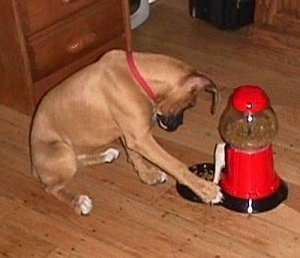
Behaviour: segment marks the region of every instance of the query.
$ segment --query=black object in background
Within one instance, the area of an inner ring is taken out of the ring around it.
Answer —
[[[230,30],[237,29],[243,26],[248,25],[254,22],[255,0],[189,0],[189,9],[191,17],[199,18],[207,21],[211,23],[221,29]]]
[[[132,14],[136,12],[140,6],[141,4],[141,0],[131,0],[129,1],[130,9],[130,14]]]

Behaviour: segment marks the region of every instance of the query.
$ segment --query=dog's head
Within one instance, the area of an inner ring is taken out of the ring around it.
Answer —
[[[196,72],[191,72],[186,76],[180,79],[176,85],[169,91],[165,95],[161,96],[160,100],[157,106],[156,119],[159,126],[163,129],[167,131],[175,131],[179,126],[183,124],[184,112],[191,107],[195,106],[197,97],[199,92],[203,90],[213,93],[213,99],[212,112],[214,112],[217,103],[219,99],[219,92],[215,84],[207,77]]]

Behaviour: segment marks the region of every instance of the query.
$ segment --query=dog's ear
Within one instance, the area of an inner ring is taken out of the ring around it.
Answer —
[[[215,113],[216,109],[216,107],[219,103],[220,99],[220,94],[218,89],[214,82],[209,78],[208,77],[197,72],[191,72],[187,77],[185,83],[185,87],[188,87],[188,91],[192,94],[198,94],[199,91],[204,90],[213,94],[213,98],[212,113]]]

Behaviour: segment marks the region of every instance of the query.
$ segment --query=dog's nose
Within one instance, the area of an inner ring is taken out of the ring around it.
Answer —
[[[170,132],[173,131],[175,131],[179,126],[183,124],[183,121],[184,111],[182,111],[176,115],[165,116],[160,114],[157,114],[157,121],[159,126],[163,129]]]

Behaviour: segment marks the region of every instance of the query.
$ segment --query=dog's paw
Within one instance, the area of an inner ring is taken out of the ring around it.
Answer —
[[[76,198],[75,203],[75,211],[77,214],[84,215],[89,215],[92,209],[92,200],[86,195],[80,195]]]
[[[211,204],[217,204],[222,202],[223,200],[223,195],[220,190],[220,188],[215,197],[211,202]]]
[[[113,148],[110,148],[106,150],[103,154],[104,158],[104,162],[109,163],[113,162],[113,161],[119,157],[120,153],[121,152],[117,149]]]
[[[200,196],[203,202],[210,204],[216,204],[222,202],[223,198],[223,193],[222,195],[221,190],[219,186],[215,184],[209,182],[209,184],[207,184],[201,192]]]
[[[161,184],[166,182],[168,178],[166,173],[162,171],[158,168],[154,167],[151,167],[146,170],[142,171],[139,171],[139,175],[141,180],[145,183],[151,185]]]
[[[160,172],[158,178],[157,183],[163,184],[164,183],[168,180],[168,177],[166,173],[164,172]]]

